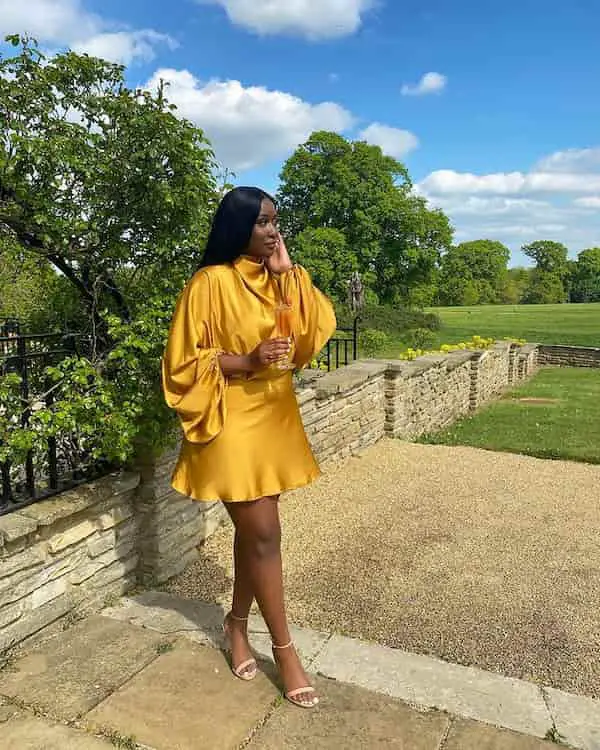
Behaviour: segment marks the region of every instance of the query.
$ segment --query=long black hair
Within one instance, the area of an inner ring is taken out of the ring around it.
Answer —
[[[216,212],[201,263],[201,267],[223,264],[232,262],[244,253],[249,244],[256,221],[260,213],[262,202],[266,198],[276,204],[275,199],[260,188],[252,187],[238,187],[233,189],[224,196]]]

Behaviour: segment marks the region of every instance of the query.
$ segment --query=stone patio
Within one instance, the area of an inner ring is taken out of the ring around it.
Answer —
[[[600,750],[600,706],[588,699],[556,693],[552,712],[535,686],[517,681],[501,683],[505,678],[421,657],[323,633],[294,629],[295,638],[323,699],[316,711],[303,711],[286,704],[281,698],[272,662],[261,661],[262,673],[250,684],[234,679],[219,645],[222,611],[216,606],[182,600],[161,592],[148,592],[16,652],[0,674],[0,750],[100,750],[112,747],[149,750],[242,750],[281,750],[392,748],[410,750],[543,750],[553,745],[542,737],[553,730],[582,750]],[[269,649],[263,621],[252,619],[252,642],[261,660]],[[438,709],[454,705],[455,711]],[[515,732],[505,725],[522,728]]]

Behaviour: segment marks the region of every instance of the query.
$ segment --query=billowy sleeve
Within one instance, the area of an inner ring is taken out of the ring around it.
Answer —
[[[211,308],[211,287],[209,274],[201,271],[190,281],[178,300],[172,321],[168,340],[162,363],[162,383],[166,404],[178,413],[186,439],[193,443],[205,444],[215,438],[222,430],[226,416],[225,407],[225,394],[226,382],[219,363],[219,355],[224,352],[216,346],[210,312]]]
[[[322,349],[335,332],[337,323],[333,306],[329,299],[318,289],[313,284],[309,274],[302,266],[294,265],[290,270],[281,275],[281,280],[284,296],[290,300],[294,311],[294,330],[296,349],[294,360],[295,365],[300,368],[310,362]]]

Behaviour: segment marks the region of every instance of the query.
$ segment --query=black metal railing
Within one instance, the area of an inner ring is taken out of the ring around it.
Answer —
[[[0,318],[0,338],[4,338],[13,337],[19,335],[21,327],[20,323],[17,319],[11,318]],[[0,355],[2,353],[0,350]]]
[[[317,357],[317,362],[326,366],[328,372],[340,367],[348,365],[358,358],[358,331],[359,321],[356,317],[351,328],[338,328],[334,337],[329,340],[325,348]]]
[[[67,357],[87,353],[87,342],[83,337],[67,334],[20,334],[18,327],[13,326],[9,328],[3,325],[0,338],[0,377],[13,373],[19,375],[19,408],[10,413],[11,405],[0,403],[0,407],[14,424],[25,429],[30,427],[33,412],[39,408],[50,407],[54,404],[54,390],[46,372],[48,366],[55,366]],[[97,474],[98,468],[88,457],[76,435],[65,434],[49,437],[43,446],[35,445],[27,454],[23,463],[0,462],[0,516],[62,491]]]

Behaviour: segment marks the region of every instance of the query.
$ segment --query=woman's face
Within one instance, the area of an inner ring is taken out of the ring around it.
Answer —
[[[273,255],[277,248],[279,239],[279,235],[277,211],[272,201],[265,199],[262,202],[260,212],[255,224],[247,250],[247,254],[253,257],[262,259],[267,258]]]

